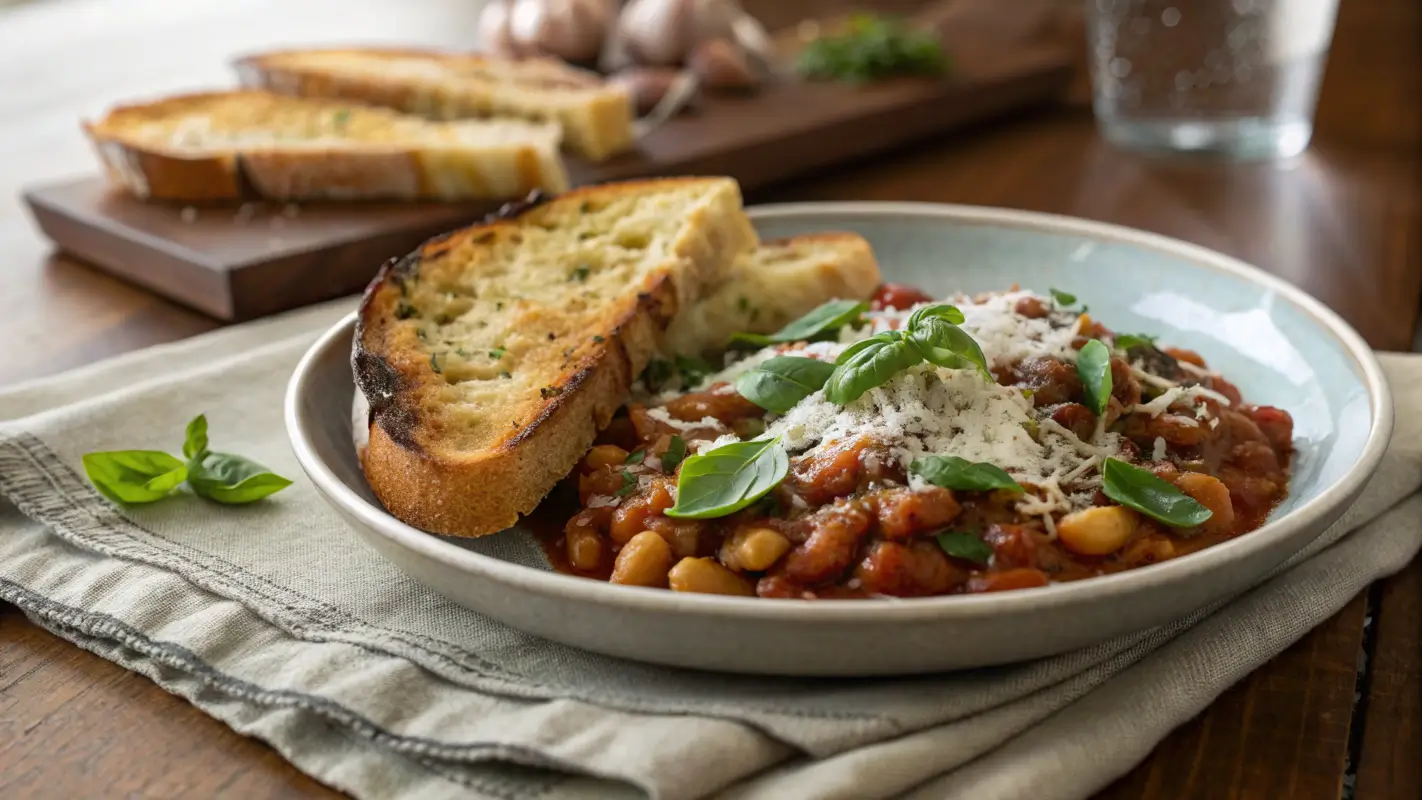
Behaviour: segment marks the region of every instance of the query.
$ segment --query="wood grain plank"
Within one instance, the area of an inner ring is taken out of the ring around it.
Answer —
[[[1359,594],[1343,610],[1221,696],[1203,714],[1172,733],[1145,762],[1097,796],[1099,800],[1253,799],[1338,800],[1345,766],[1358,654],[1361,646],[1367,594]]]
[[[1371,665],[1360,761],[1357,765],[1356,800],[1393,800],[1397,798],[1422,798],[1422,559],[1417,559],[1404,571],[1383,582],[1380,602],[1375,613],[1376,643]]]
[[[33,625],[13,606],[0,603],[0,797],[21,798],[132,797],[231,797],[236,798],[339,797],[336,793],[291,767],[276,751],[257,740],[244,737],[148,680],[66,643]]]

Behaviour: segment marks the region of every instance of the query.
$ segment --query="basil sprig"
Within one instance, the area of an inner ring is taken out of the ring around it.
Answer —
[[[771,358],[742,374],[735,380],[735,388],[739,394],[764,409],[781,414],[786,413],[803,399],[821,388],[835,370],[834,364],[806,357],[780,356]]]
[[[970,462],[958,456],[942,456],[933,455],[912,461],[908,471],[921,477],[926,481],[942,488],[965,491],[989,491],[1003,489],[1023,492],[1022,487],[1004,471],[998,467],[985,462]]]
[[[1113,389],[1109,349],[1099,341],[1092,339],[1079,351],[1076,363],[1077,372],[1083,383],[1087,407],[1100,417],[1105,413]]]
[[[1130,334],[1116,334],[1114,338],[1114,343],[1116,348],[1122,350],[1129,350],[1133,348],[1145,346],[1150,347],[1154,347],[1158,337],[1152,335],[1140,334]]]
[[[733,335],[732,341],[762,347],[776,343],[810,341],[836,331],[856,321],[870,307],[867,302],[844,299],[828,301],[788,324],[778,331],[768,335],[741,332]]]
[[[243,504],[259,500],[290,485],[291,481],[272,472],[258,463],[237,455],[210,451],[206,415],[199,415],[187,425],[182,451],[186,462],[164,452],[141,450],[96,452],[84,454],[82,461],[86,474],[104,497],[125,504],[143,504],[163,499],[186,480],[194,494],[223,504]]]
[[[683,461],[678,479],[677,503],[663,513],[670,518],[707,519],[726,516],[749,506],[771,491],[785,478],[789,468],[788,455],[777,436],[775,439],[732,443],[701,454],[688,457]]]
[[[1055,288],[1050,288],[1049,291],[1055,302],[1063,308],[1068,307],[1077,303],[1078,298],[1073,294],[1059,290]]]
[[[132,450],[88,453],[81,458],[86,473],[99,492],[109,499],[123,504],[141,504],[156,501],[166,496],[187,478],[187,465],[182,461],[162,451]]]
[[[940,547],[947,555],[979,564],[988,564],[994,553],[993,549],[976,534],[964,531],[949,531],[938,534],[936,538]]]
[[[912,314],[903,330],[884,331],[850,346],[836,359],[836,369],[824,386],[827,399],[839,405],[852,403],[869,390],[885,383],[896,374],[926,360],[938,366],[955,369],[974,367],[991,381],[986,358],[978,344],[957,325],[965,319],[960,310],[950,305],[939,304],[921,308]]]
[[[1103,481],[1102,492],[1112,500],[1172,527],[1194,527],[1210,519],[1212,511],[1150,471],[1136,467],[1116,458],[1107,458],[1102,471]]]

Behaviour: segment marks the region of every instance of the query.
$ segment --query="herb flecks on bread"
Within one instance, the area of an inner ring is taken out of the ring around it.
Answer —
[[[354,363],[358,384],[371,407],[370,436],[364,459],[367,478],[382,502],[399,518],[437,534],[475,536],[505,529],[530,510],[570,471],[627,396],[631,383],[656,353],[670,321],[726,276],[736,258],[756,245],[756,236],[743,212],[738,186],[730,179],[665,179],[606,185],[577,190],[498,219],[432,240],[417,252],[386,267],[368,289],[361,309]]]
[[[238,59],[237,69],[244,83],[282,93],[313,97],[334,97],[375,104],[441,119],[496,116],[558,122],[563,128],[567,143],[579,154],[598,162],[632,147],[634,108],[625,90],[593,73],[547,58],[507,59],[483,55],[404,49],[350,48],[340,49],[276,51]]]
[[[85,128],[114,180],[144,198],[191,201],[232,200],[253,197],[283,200],[330,199],[499,199],[521,196],[535,189],[557,191],[566,188],[567,178],[558,150],[561,133],[557,125],[515,120],[468,120],[441,122],[344,101],[289,97],[260,91],[227,91],[175,96],[152,102],[118,107]]]

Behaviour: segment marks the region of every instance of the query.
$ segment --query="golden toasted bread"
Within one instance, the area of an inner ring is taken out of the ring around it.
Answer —
[[[558,151],[558,126],[513,120],[436,122],[383,109],[338,101],[295,98],[259,91],[232,91],[181,95],[152,102],[118,107],[84,128],[98,150],[111,178],[140,197],[194,202],[262,198],[282,200],[327,199],[503,199],[522,196],[535,189],[554,191],[565,189],[568,181]]]
[[[735,263],[728,277],[702,300],[674,319],[665,338],[666,353],[696,355],[723,351],[735,332],[771,333],[823,303],[835,299],[868,299],[882,279],[870,244],[856,233],[827,232],[765,242]]]
[[[570,471],[627,396],[632,382],[658,349],[669,321],[724,278],[737,258],[756,245],[756,234],[743,212],[738,184],[723,178],[684,178],[626,182],[578,189],[552,199],[510,207],[501,217],[442,236],[383,269],[367,290],[361,306],[353,359],[357,384],[369,405],[369,435],[362,463],[371,488],[393,514],[418,528],[445,535],[476,536],[505,529],[531,510]]]
[[[480,55],[404,49],[355,48],[341,49],[276,51],[241,58],[235,63],[242,83],[288,94],[362,101],[441,119],[504,116],[560,123],[569,146],[590,160],[599,161],[632,147],[634,110],[627,91],[595,74],[554,59],[534,58],[516,60]]]

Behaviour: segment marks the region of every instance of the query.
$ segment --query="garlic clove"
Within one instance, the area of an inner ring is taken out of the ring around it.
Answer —
[[[696,46],[689,59],[689,66],[707,89],[751,89],[761,84],[758,70],[752,66],[744,50],[729,39],[714,39]]]
[[[635,66],[621,70],[610,77],[608,82],[626,89],[633,101],[639,116],[647,114],[659,104],[686,74],[676,68]]]
[[[631,0],[622,10],[618,23],[624,46],[633,60],[644,65],[675,65],[683,62],[689,48],[689,33],[693,30],[690,16],[694,9],[692,0]]]

